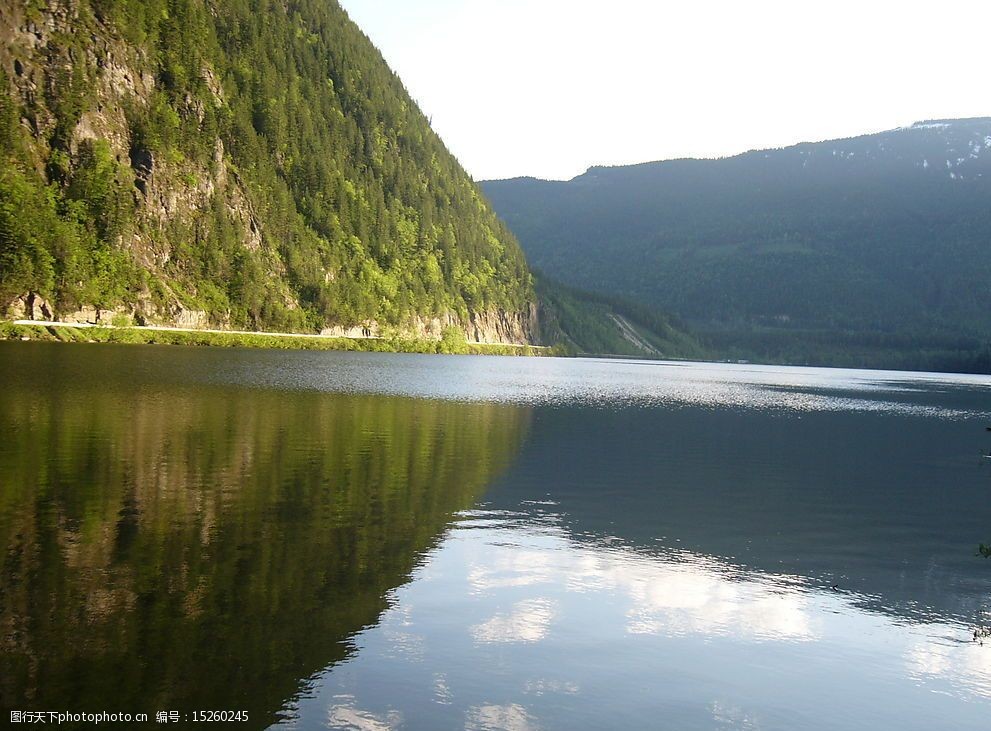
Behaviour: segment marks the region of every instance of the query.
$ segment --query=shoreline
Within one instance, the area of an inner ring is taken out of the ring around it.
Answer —
[[[454,343],[416,338],[392,337],[341,337],[316,334],[186,329],[167,326],[127,326],[97,325],[90,323],[69,323],[54,321],[0,320],[0,340],[83,343],[150,344],[300,350],[389,352],[523,356],[556,355],[555,349],[545,346],[493,343],[458,342]]]

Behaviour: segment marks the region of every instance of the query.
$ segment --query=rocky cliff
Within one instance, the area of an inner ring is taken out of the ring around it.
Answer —
[[[385,331],[439,338],[445,327],[455,326],[476,342],[534,342],[536,330],[532,280],[519,246],[439,139],[376,50],[336,3],[311,0],[291,3],[256,0],[56,0],[0,5],[0,264],[0,313],[8,317],[286,331],[347,333]]]

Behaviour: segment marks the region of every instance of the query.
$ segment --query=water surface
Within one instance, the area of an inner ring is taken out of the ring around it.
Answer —
[[[991,714],[991,645],[974,639],[991,621],[991,562],[974,556],[977,543],[991,539],[991,465],[980,456],[991,447],[991,380],[973,376],[679,363],[268,351],[0,343],[0,546],[0,706],[28,710],[158,710],[249,709],[247,728],[569,729],[622,727],[688,729],[985,729]]]

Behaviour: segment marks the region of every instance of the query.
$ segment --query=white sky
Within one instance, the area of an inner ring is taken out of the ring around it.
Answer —
[[[380,49],[451,150],[476,180],[526,175],[567,180],[594,164],[619,164],[680,157],[709,157],[883,130],[927,118],[991,116],[991,0],[735,0],[341,0],[344,7]]]

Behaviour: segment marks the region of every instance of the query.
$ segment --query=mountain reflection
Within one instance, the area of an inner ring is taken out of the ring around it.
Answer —
[[[105,708],[155,714],[157,710],[245,709],[253,713],[249,728],[271,723],[285,700],[300,692],[299,679],[348,656],[351,634],[376,622],[389,603],[388,592],[405,581],[425,550],[435,543],[454,512],[471,506],[493,476],[509,464],[526,433],[528,413],[518,407],[214,387],[157,388],[111,377],[54,381],[46,391],[37,388],[37,372],[13,377],[0,394],[0,572],[0,705],[16,708],[91,710]]]

